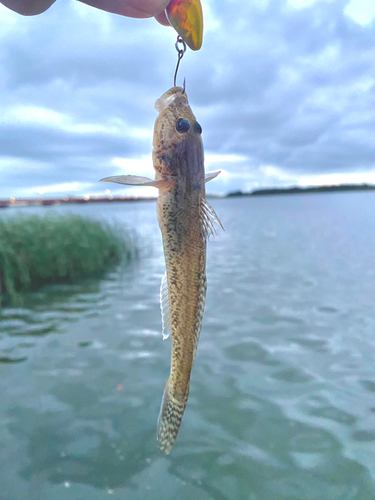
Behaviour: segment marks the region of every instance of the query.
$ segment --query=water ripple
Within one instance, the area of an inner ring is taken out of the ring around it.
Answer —
[[[373,248],[375,244],[374,199],[367,196],[365,205],[356,195],[263,198],[240,200],[211,200],[227,231],[208,244],[208,293],[202,332],[192,375],[189,400],[177,442],[170,457],[161,455],[155,442],[156,424],[163,392],[170,368],[170,340],[162,342],[158,295],[164,267],[163,254],[153,204],[124,204],[100,208],[111,218],[115,212],[122,222],[138,229],[148,248],[140,249],[145,258],[125,273],[115,272],[103,280],[72,286],[50,287],[33,296],[24,308],[3,309],[0,319],[0,431],[2,438],[0,480],[3,498],[29,500],[31,490],[39,498],[108,498],[108,494],[131,500],[167,500],[175,498],[196,498],[200,500],[373,500],[375,496],[375,395],[373,298],[375,293]],[[76,209],[82,211],[96,210],[88,205]]]
[[[18,358],[0,357],[0,363],[5,364],[12,364],[21,363],[27,360],[27,357]]]

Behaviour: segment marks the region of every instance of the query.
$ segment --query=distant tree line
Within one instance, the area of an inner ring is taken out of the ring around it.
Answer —
[[[375,190],[375,185],[363,183],[364,184],[353,184],[331,185],[323,186],[301,187],[275,188],[258,189],[250,192],[236,191],[229,193],[226,197],[253,196],[271,195],[288,194],[303,194],[308,193],[331,192],[356,191],[366,191]]]

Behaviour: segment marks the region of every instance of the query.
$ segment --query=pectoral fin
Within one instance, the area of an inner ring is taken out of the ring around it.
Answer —
[[[206,183],[217,177],[221,172],[222,171],[216,171],[208,173],[205,176],[205,183]]]
[[[125,175],[121,176],[117,176],[107,177],[100,180],[100,182],[112,182],[125,185],[134,186],[150,186],[158,188],[165,188],[169,186],[173,182],[171,179],[167,179],[153,180],[147,177],[131,175]]]
[[[203,198],[201,201],[201,221],[205,235],[206,237],[215,236],[216,232],[215,226],[214,226],[213,222],[216,222],[224,231],[224,228],[214,210],[208,202]]]

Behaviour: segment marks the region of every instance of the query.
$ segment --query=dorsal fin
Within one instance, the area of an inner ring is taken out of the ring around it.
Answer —
[[[216,235],[216,230],[213,222],[216,222],[224,231],[224,228],[214,210],[211,206],[206,199],[202,198],[201,201],[201,221],[205,235],[208,238]]]
[[[170,335],[171,331],[170,316],[169,295],[168,290],[167,273],[166,271],[162,279],[160,291],[160,303],[162,319],[162,330],[163,340],[167,339]]]

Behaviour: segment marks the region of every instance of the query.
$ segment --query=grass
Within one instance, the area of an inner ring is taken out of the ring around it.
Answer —
[[[131,238],[126,237],[117,230],[102,222],[81,217],[75,215],[55,216],[33,216],[11,217],[4,219],[0,219],[0,303],[5,302],[12,306],[22,305],[24,294],[37,289],[46,284],[66,282],[75,282],[87,277],[103,275],[104,272],[122,261],[130,261],[136,254]]]

